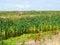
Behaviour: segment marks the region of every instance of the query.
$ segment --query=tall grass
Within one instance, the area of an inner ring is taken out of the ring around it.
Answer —
[[[2,32],[3,39],[7,39],[11,37],[14,37],[19,36],[23,34],[30,33],[36,33],[50,31],[54,31],[52,30],[56,31],[54,30],[60,30],[60,15],[55,15],[49,16],[51,15],[47,16],[46,15],[44,16],[40,15],[42,16],[29,17],[25,18],[24,17],[17,19],[4,18],[0,18],[0,29],[1,31],[0,32]]]

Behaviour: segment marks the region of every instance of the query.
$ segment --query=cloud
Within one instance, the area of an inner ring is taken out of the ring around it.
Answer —
[[[21,3],[17,3],[16,6],[18,8],[23,8],[21,9],[25,8],[23,9],[30,8],[31,7],[30,2],[27,0],[23,0],[25,1],[21,1]]]
[[[20,8],[24,8],[24,5],[21,5],[17,4],[16,7]]]
[[[19,8],[30,8],[30,5],[28,4],[16,4],[16,7]]]

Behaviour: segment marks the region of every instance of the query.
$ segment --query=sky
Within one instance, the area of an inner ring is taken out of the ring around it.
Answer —
[[[19,11],[22,10],[60,10],[60,0],[0,0],[0,11],[15,10]]]

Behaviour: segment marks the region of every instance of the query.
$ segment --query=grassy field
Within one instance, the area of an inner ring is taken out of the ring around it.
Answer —
[[[3,45],[14,45],[12,44],[9,43],[15,43],[13,44],[15,45],[16,42],[17,44],[18,40],[25,42],[23,41],[29,38],[33,38],[33,39],[37,38],[35,37],[37,33],[38,34],[42,34],[41,33],[45,35],[45,34],[49,35],[53,35],[54,34],[55,35],[59,33],[60,31],[60,11],[24,11],[21,13],[23,13],[20,17],[19,13],[21,12],[16,11],[9,11],[11,12],[5,11],[7,12],[3,11],[5,12],[0,12],[0,36],[4,37],[3,38]],[[38,38],[40,39],[43,39],[43,37],[41,36],[38,36],[42,38]]]

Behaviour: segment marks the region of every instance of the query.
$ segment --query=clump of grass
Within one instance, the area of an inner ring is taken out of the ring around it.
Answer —
[[[56,35],[60,32],[57,31],[59,31],[59,27],[57,26],[55,26],[52,31],[52,35]]]

